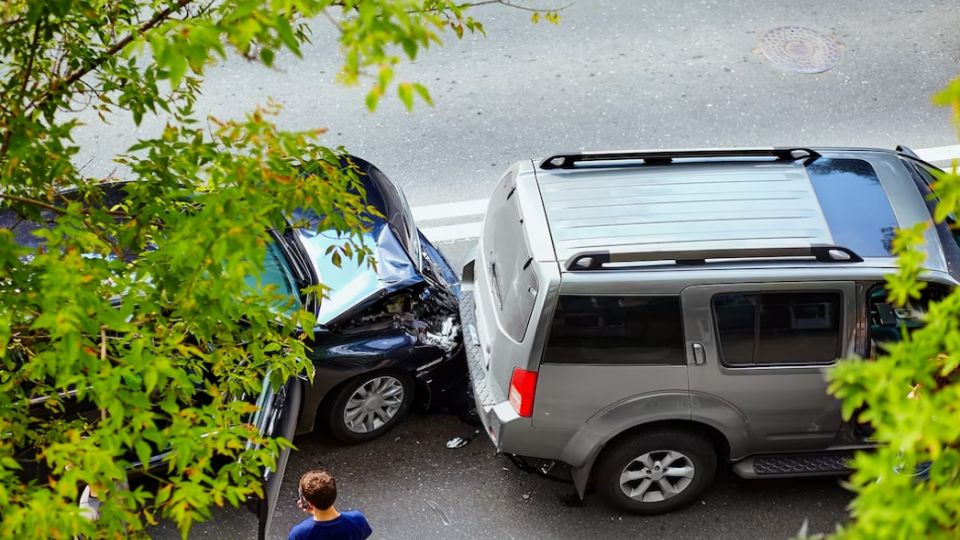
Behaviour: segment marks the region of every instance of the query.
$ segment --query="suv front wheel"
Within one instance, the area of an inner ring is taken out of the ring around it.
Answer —
[[[664,429],[647,432],[639,432],[623,438],[606,452],[597,473],[598,490],[609,503],[626,512],[637,514],[659,514],[669,512],[688,504],[698,497],[711,483],[717,468],[716,453],[710,441],[702,436],[686,431],[671,429]]]

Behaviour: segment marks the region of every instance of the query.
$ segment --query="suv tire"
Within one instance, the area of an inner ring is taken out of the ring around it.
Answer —
[[[716,472],[717,460],[715,449],[708,439],[698,434],[676,429],[660,429],[652,431],[631,434],[616,443],[605,452],[596,477],[598,489],[607,502],[623,511],[636,514],[659,514],[669,512],[691,503],[710,485]]]
[[[414,382],[407,372],[393,371],[388,372],[378,371],[357,376],[339,390],[329,409],[328,420],[331,433],[340,442],[348,444],[357,444],[367,442],[380,437],[397,425],[410,409],[414,398]],[[357,404],[364,400],[364,394],[372,397],[369,407],[358,412]],[[371,420],[366,426],[363,421],[364,415]],[[352,418],[354,422],[348,422],[348,418]]]

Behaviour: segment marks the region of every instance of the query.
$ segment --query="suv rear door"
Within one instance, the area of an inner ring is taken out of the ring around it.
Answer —
[[[561,287],[539,371],[533,419],[534,427],[577,430],[586,422],[617,423],[608,426],[611,430],[622,429],[620,422],[630,423],[690,418],[687,375],[688,356],[685,351],[680,297],[676,295],[648,295],[632,294],[610,295],[565,294]],[[600,413],[613,413],[614,418],[599,417]]]
[[[682,291],[688,347],[695,352],[695,363],[689,367],[689,376],[693,419],[706,422],[725,432],[731,443],[731,457],[737,460],[739,452],[754,453],[824,449],[833,443],[841,426],[840,401],[827,393],[826,369],[854,351],[857,310],[855,282],[806,282],[693,286]]]

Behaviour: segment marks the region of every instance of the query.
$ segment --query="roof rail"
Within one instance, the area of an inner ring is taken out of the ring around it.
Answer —
[[[895,150],[897,152],[919,160],[920,158],[913,150],[903,145],[898,145]]]
[[[706,149],[676,150],[651,150],[596,152],[564,153],[553,155],[541,161],[539,165],[540,169],[548,170],[553,169],[572,169],[575,163],[595,161],[641,160],[646,163],[655,164],[667,164],[676,159],[718,158],[748,158],[771,157],[784,161],[794,161],[800,159],[805,159],[812,161],[820,157],[819,153],[807,148],[786,148],[766,147],[764,148],[728,148]]]
[[[862,257],[846,247],[831,245],[812,245],[808,246],[773,248],[736,248],[726,249],[720,248],[699,250],[659,251],[614,253],[607,250],[579,252],[569,258],[565,264],[566,269],[570,271],[601,270],[606,263],[627,263],[665,261],[673,261],[679,264],[703,264],[709,259],[791,258],[815,258],[818,262],[837,263],[856,263],[863,262]]]

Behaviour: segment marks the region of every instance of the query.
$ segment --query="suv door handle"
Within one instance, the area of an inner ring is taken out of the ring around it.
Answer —
[[[705,350],[703,345],[698,342],[694,342],[692,346],[694,356],[695,364],[700,365],[705,364]]]

